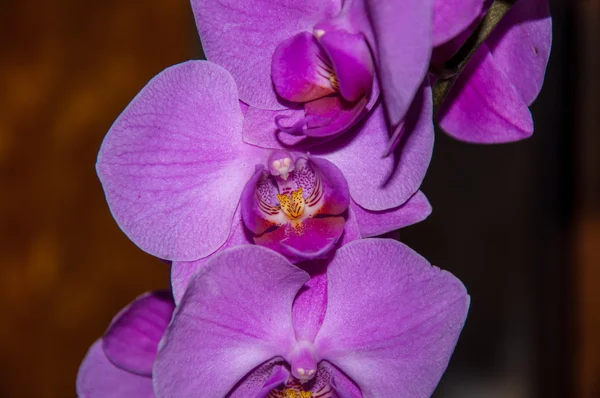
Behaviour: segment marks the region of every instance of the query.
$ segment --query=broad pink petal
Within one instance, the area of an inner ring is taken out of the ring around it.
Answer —
[[[374,109],[363,124],[357,126],[334,142],[314,149],[311,153],[324,157],[339,167],[348,182],[352,199],[359,205],[366,209],[377,211],[392,209],[405,203],[418,189],[425,175],[432,155],[434,138],[434,129],[432,121],[432,107],[431,90],[429,86],[424,86],[412,105],[406,120],[406,131],[400,143],[391,156],[381,158],[388,146],[389,135],[383,108],[380,104]]]
[[[422,257],[403,244],[390,239],[366,239],[350,243],[337,251],[327,270],[328,286],[328,301],[325,319],[315,341],[315,348],[321,360],[326,360],[338,367],[356,383],[366,397],[430,397],[447,366],[466,318],[469,305],[469,297],[462,283],[451,274],[432,266]]]
[[[255,243],[273,250],[284,255],[293,262],[314,259],[323,258],[334,248],[344,231],[345,221],[343,217],[326,217],[324,218],[309,218],[303,221],[300,229],[296,229],[292,226],[287,224],[276,229],[254,238]]]
[[[454,38],[467,29],[479,16],[483,7],[484,0],[434,0],[433,19],[433,45],[438,46],[447,42]]]
[[[239,206],[234,216],[231,233],[224,245],[219,248],[216,252],[204,258],[195,261],[185,262],[173,261],[171,268],[171,283],[173,296],[175,304],[179,304],[190,279],[197,270],[206,266],[207,263],[213,256],[227,248],[239,245],[254,243],[245,228],[241,217],[240,208]]]
[[[271,60],[276,47],[283,41],[300,32],[311,32],[314,24],[323,19],[327,19],[339,12],[341,2],[332,0],[299,0],[265,1],[250,0],[246,1],[232,0],[192,0],[192,6],[203,48],[208,60],[217,63],[230,71],[239,87],[240,99],[250,105],[265,109],[285,109],[278,99],[272,85],[271,74]]]
[[[305,272],[290,264],[283,256],[258,246],[246,245],[231,248],[215,256],[208,262],[205,272],[196,273],[192,278],[161,344],[154,369],[154,384],[157,395],[168,397],[194,397],[201,391],[204,397],[223,397],[250,371],[270,359],[289,352],[295,341],[291,312],[293,299],[301,287],[309,278]]]
[[[552,39],[552,21],[550,15],[548,0],[518,0],[491,34],[486,43],[492,53],[496,64],[520,94],[527,105],[531,104],[540,92],[543,83],[550,52]]]
[[[450,135],[459,140],[478,143],[499,143],[515,141],[527,138],[533,133],[533,121],[526,103],[507,77],[500,69],[484,43],[474,55],[457,81],[441,109],[438,117],[442,128]]]
[[[159,343],[171,319],[175,305],[170,291],[158,291],[141,295],[125,308],[114,318],[103,339],[103,350],[112,363],[122,369],[138,374],[151,377],[153,364],[156,357]]]
[[[418,191],[401,206],[392,209],[381,211],[369,211],[352,202],[351,207],[356,216],[358,224],[362,237],[372,237],[384,234],[422,221],[428,217],[432,210],[431,206],[425,195],[420,191]]]
[[[90,348],[79,369],[76,384],[77,396],[80,398],[154,398],[152,382],[152,378],[135,374],[119,368],[112,364],[105,355],[102,346],[102,341],[98,339]]]
[[[329,78],[325,72],[327,57],[312,34],[308,32],[302,32],[280,43],[275,50],[271,67],[273,83],[277,94],[288,101],[301,102],[306,102],[334,93],[334,89]]]
[[[136,244],[149,253],[163,259],[185,261],[194,260],[209,255],[224,243],[230,231],[232,219],[244,185],[254,171],[258,149],[244,144],[241,139],[242,117],[235,84],[230,74],[220,66],[204,61],[190,61],[167,69],[152,79],[130,104],[113,125],[104,140],[98,156],[97,171],[104,188],[108,204],[119,226]]]
[[[339,90],[342,97],[347,101],[352,102],[357,101],[362,97],[366,97],[370,92],[373,85],[374,73],[374,66],[369,47],[363,35],[359,33],[352,34],[344,30],[335,30],[331,31],[326,31],[320,36],[318,40],[323,49],[326,53],[333,67],[339,86]]]
[[[378,73],[387,111],[392,125],[396,126],[404,117],[407,112],[414,97],[426,76],[430,58],[432,45],[432,26],[433,0],[414,0],[392,1],[365,0],[367,10],[374,34],[374,42],[370,43],[375,55]]]

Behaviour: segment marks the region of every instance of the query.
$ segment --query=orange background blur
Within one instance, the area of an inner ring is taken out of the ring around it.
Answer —
[[[202,56],[189,3],[184,0],[108,0],[100,2],[66,0],[36,1],[3,0],[0,6],[0,181],[3,193],[0,199],[0,307],[2,319],[0,330],[0,397],[73,397],[77,369],[90,344],[101,335],[114,315],[133,298],[148,290],[169,287],[168,266],[137,249],[119,229],[111,217],[93,166],[102,138],[120,112],[149,79],[167,66]],[[569,147],[572,153],[564,159],[569,164],[555,163],[574,171],[573,196],[564,235],[571,242],[566,249],[568,273],[566,295],[559,298],[568,315],[556,321],[566,329],[565,351],[569,358],[561,363],[569,396],[589,398],[600,397],[600,193],[600,150],[599,83],[600,57],[600,1],[553,1],[559,29],[554,38],[564,49],[576,42],[578,51],[553,54],[555,65],[571,53],[572,73],[589,76],[585,81],[575,80],[574,95],[576,102],[573,130],[563,132],[576,137]],[[501,393],[493,397],[539,396],[537,384],[554,382],[539,375],[524,395]],[[544,103],[533,110],[537,122],[553,111],[550,100],[540,100]],[[528,185],[533,175],[525,173],[521,184]],[[443,159],[443,148],[433,155]],[[435,185],[435,171],[428,184]],[[564,396],[545,393],[544,398]],[[433,228],[427,222],[417,228]],[[547,170],[551,179],[557,170]],[[556,93],[542,92],[549,98]],[[470,357],[460,354],[460,361]]]

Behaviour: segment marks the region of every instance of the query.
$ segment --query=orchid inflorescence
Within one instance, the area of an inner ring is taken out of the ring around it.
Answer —
[[[167,68],[148,83],[116,120],[101,145],[96,168],[111,212],[124,233],[145,252],[171,263],[171,290],[148,293],[137,298],[117,315],[102,338],[92,345],[79,370],[76,391],[81,398],[294,397],[430,397],[444,373],[466,319],[470,299],[459,278],[434,266],[407,246],[395,240],[375,238],[426,219],[432,208],[419,188],[432,158],[435,122],[455,139],[478,143],[499,143],[523,139],[534,133],[529,107],[541,89],[551,44],[551,23],[547,0],[391,0],[191,0],[191,4],[207,60],[190,61]]]

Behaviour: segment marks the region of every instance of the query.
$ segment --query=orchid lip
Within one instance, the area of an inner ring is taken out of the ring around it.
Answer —
[[[258,165],[254,174],[242,192],[241,209],[243,222],[252,233],[254,243],[270,248],[284,255],[293,262],[325,257],[334,247],[342,235],[345,225],[345,212],[349,205],[349,191],[344,176],[338,168],[326,160],[276,149],[267,159],[267,167]]]
[[[316,28],[312,33],[301,32],[280,43],[273,55],[271,72],[275,91],[285,100],[304,104],[305,117],[290,126],[284,125],[282,118],[274,118],[279,131],[293,135],[322,138],[333,137],[346,131],[365,115],[364,111],[374,86],[374,64],[370,50],[365,38],[362,34],[348,32],[341,29],[328,30]]]

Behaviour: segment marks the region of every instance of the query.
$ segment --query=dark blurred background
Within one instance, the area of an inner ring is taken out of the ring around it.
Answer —
[[[0,311],[0,397],[73,397],[76,371],[89,345],[100,336],[118,310],[144,291],[168,286],[168,267],[135,247],[120,231],[108,211],[94,168],[96,154],[104,134],[124,107],[150,78],[167,66],[203,56],[187,0],[107,0],[100,2],[57,0],[49,2],[2,0],[0,9],[0,180],[3,194],[0,199]],[[423,187],[435,209],[429,220],[402,231],[403,239],[435,264],[451,271],[462,279],[472,295],[472,310],[450,366],[435,396],[458,398],[600,397],[600,53],[600,0],[551,0],[554,19],[554,45],[544,88],[533,108],[536,130],[534,137],[521,143],[493,146],[477,146],[460,143],[438,133],[433,162]]]

